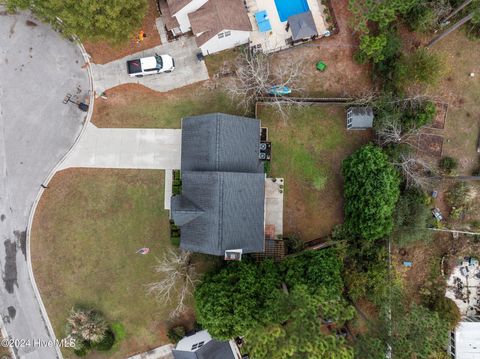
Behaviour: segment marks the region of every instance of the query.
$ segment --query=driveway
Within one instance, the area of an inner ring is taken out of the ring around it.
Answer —
[[[144,169],[179,169],[181,153],[181,130],[177,129],[124,129],[98,128],[90,122],[79,142],[58,169],[64,169],[72,167],[101,168]]]
[[[85,63],[78,47],[63,38],[57,33],[28,14],[8,15],[0,11],[0,121],[0,236],[3,243],[0,247],[0,266],[2,273],[0,289],[0,310],[7,332],[12,339],[30,340],[14,350],[19,358],[51,359],[59,356],[57,349],[39,345],[38,340],[52,340],[48,318],[44,316],[41,303],[38,298],[29,274],[28,246],[26,232],[32,205],[48,175],[70,148],[81,131],[86,115],[74,105],[61,103],[66,94],[70,93],[79,101],[87,97],[89,84],[87,71],[81,67]]]
[[[121,59],[102,65],[92,64],[92,70],[95,81],[95,91],[98,94],[108,89],[122,84],[133,83],[138,83],[159,92],[165,92],[204,80],[209,78],[208,72],[204,61],[199,62],[196,57],[196,53],[200,51],[197,46],[193,37],[183,37],[175,41],[161,45],[151,49],[127,56]],[[175,70],[171,73],[164,73],[156,75],[151,75],[140,78],[131,77],[127,74],[126,61],[132,59],[154,55],[154,53],[171,55],[175,61]]]

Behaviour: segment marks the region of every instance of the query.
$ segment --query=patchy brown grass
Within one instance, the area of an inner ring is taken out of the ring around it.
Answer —
[[[135,353],[142,352],[169,342],[166,333],[169,322],[169,314],[175,304],[157,302],[153,296],[147,296],[145,285],[159,279],[153,269],[165,251],[170,248],[168,212],[163,209],[164,177],[163,171],[153,170],[122,170],[70,169],[56,174],[40,201],[34,220],[31,239],[33,268],[38,286],[57,337],[61,338],[65,336],[66,319],[71,308],[76,305],[87,305],[103,312],[110,322],[119,322],[124,325],[127,335],[125,339],[115,351],[104,354],[90,353],[89,358],[124,358]],[[193,258],[199,265],[198,271],[209,269],[211,257],[199,256]],[[181,321],[191,328],[193,321],[191,311]],[[150,253],[146,255],[135,254],[141,247],[150,247]]]
[[[304,84],[308,96],[358,96],[371,92],[372,86],[370,73],[370,69],[368,65],[360,65],[353,60],[353,55],[358,47],[358,42],[352,30],[349,25],[349,20],[352,16],[348,9],[348,0],[334,0],[332,4],[340,29],[339,33],[327,38],[318,39],[312,42],[283,51],[277,54],[280,61],[284,58],[292,57],[297,61],[303,61],[307,75]],[[316,70],[315,65],[320,60],[324,61],[327,65],[327,69],[324,73]]]
[[[461,30],[453,33],[432,47],[432,51],[436,52],[445,59],[449,72],[436,89],[431,91],[432,95],[440,96],[449,103],[449,107],[445,129],[443,134],[445,138],[443,154],[456,158],[459,162],[459,168],[458,173],[468,175],[480,165],[479,161],[480,155],[476,152],[478,136],[480,135],[480,64],[477,57],[480,52],[480,41],[470,41]],[[476,73],[475,77],[468,76],[471,72]]]
[[[157,30],[155,21],[160,15],[157,9],[156,0],[148,0],[148,9],[141,28],[135,33],[127,43],[116,46],[112,45],[105,41],[95,42],[84,42],[83,44],[88,54],[92,55],[91,62],[98,64],[104,64],[109,62],[140,51],[146,50],[161,44],[160,37]],[[137,42],[139,30],[143,30],[147,36],[141,43]]]
[[[272,144],[272,157],[270,174],[275,177],[285,177],[284,228],[285,234],[298,233],[303,240],[308,241],[328,235],[336,224],[341,224],[343,217],[343,180],[341,174],[341,164],[343,159],[371,139],[371,131],[346,131],[345,126],[345,110],[341,107],[316,106],[292,108],[288,122],[283,122],[273,108],[260,106],[257,117],[262,121],[262,125],[269,128],[269,137]]]

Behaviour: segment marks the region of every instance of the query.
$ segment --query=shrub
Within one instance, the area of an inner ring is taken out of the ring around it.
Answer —
[[[167,336],[172,343],[175,344],[179,341],[184,337],[186,332],[184,327],[180,325],[178,325],[168,329]]]
[[[119,343],[120,342],[126,337],[126,331],[124,326],[122,323],[116,322],[111,325],[111,329],[114,335],[115,339],[115,343]]]
[[[455,159],[451,157],[445,156],[439,162],[439,166],[445,173],[450,174],[458,167],[458,163]]]
[[[436,311],[441,319],[447,320],[450,324],[450,329],[454,329],[461,320],[461,314],[458,307],[452,299],[445,297],[442,292],[442,295],[439,295],[431,309]]]
[[[299,252],[303,250],[305,246],[305,243],[295,234],[293,234],[289,236],[284,238],[284,243],[286,247],[288,253],[290,254]]]
[[[424,32],[428,32],[434,30],[438,24],[438,18],[432,8],[425,3],[420,2],[415,6],[411,9],[404,18],[409,26],[413,31]]]
[[[394,219],[395,225],[394,234],[394,238],[397,243],[402,246],[405,246],[418,241],[429,241],[432,237],[431,232],[427,230],[428,221],[431,217],[430,210],[426,204],[426,195],[419,190],[415,189],[409,189],[403,193],[400,197],[395,210]]]
[[[116,338],[112,330],[110,329],[106,331],[106,332],[103,339],[99,342],[94,345],[94,349],[98,350],[99,351],[108,351],[112,348],[115,343]]]
[[[447,193],[446,198],[447,202],[450,207],[455,207],[457,208],[465,206],[470,200],[469,195],[470,188],[468,184],[464,182],[457,182],[451,187]]]
[[[83,357],[86,356],[89,350],[89,349],[85,347],[81,347],[78,349],[74,349],[74,354],[79,357]]]
[[[395,81],[398,87],[404,87],[410,85],[408,84],[416,83],[428,85],[435,85],[438,81],[444,72],[444,64],[441,58],[437,55],[423,48],[416,50],[412,55],[402,56],[399,62],[400,65],[397,69],[395,75]]]

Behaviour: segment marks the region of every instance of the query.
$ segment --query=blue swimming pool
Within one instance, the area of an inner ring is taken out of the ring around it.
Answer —
[[[281,22],[287,21],[288,17],[290,16],[309,11],[307,0],[275,0],[275,3]]]

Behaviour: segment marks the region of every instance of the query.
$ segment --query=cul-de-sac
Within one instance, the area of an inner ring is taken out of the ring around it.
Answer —
[[[0,359],[480,359],[480,0],[0,0]]]

